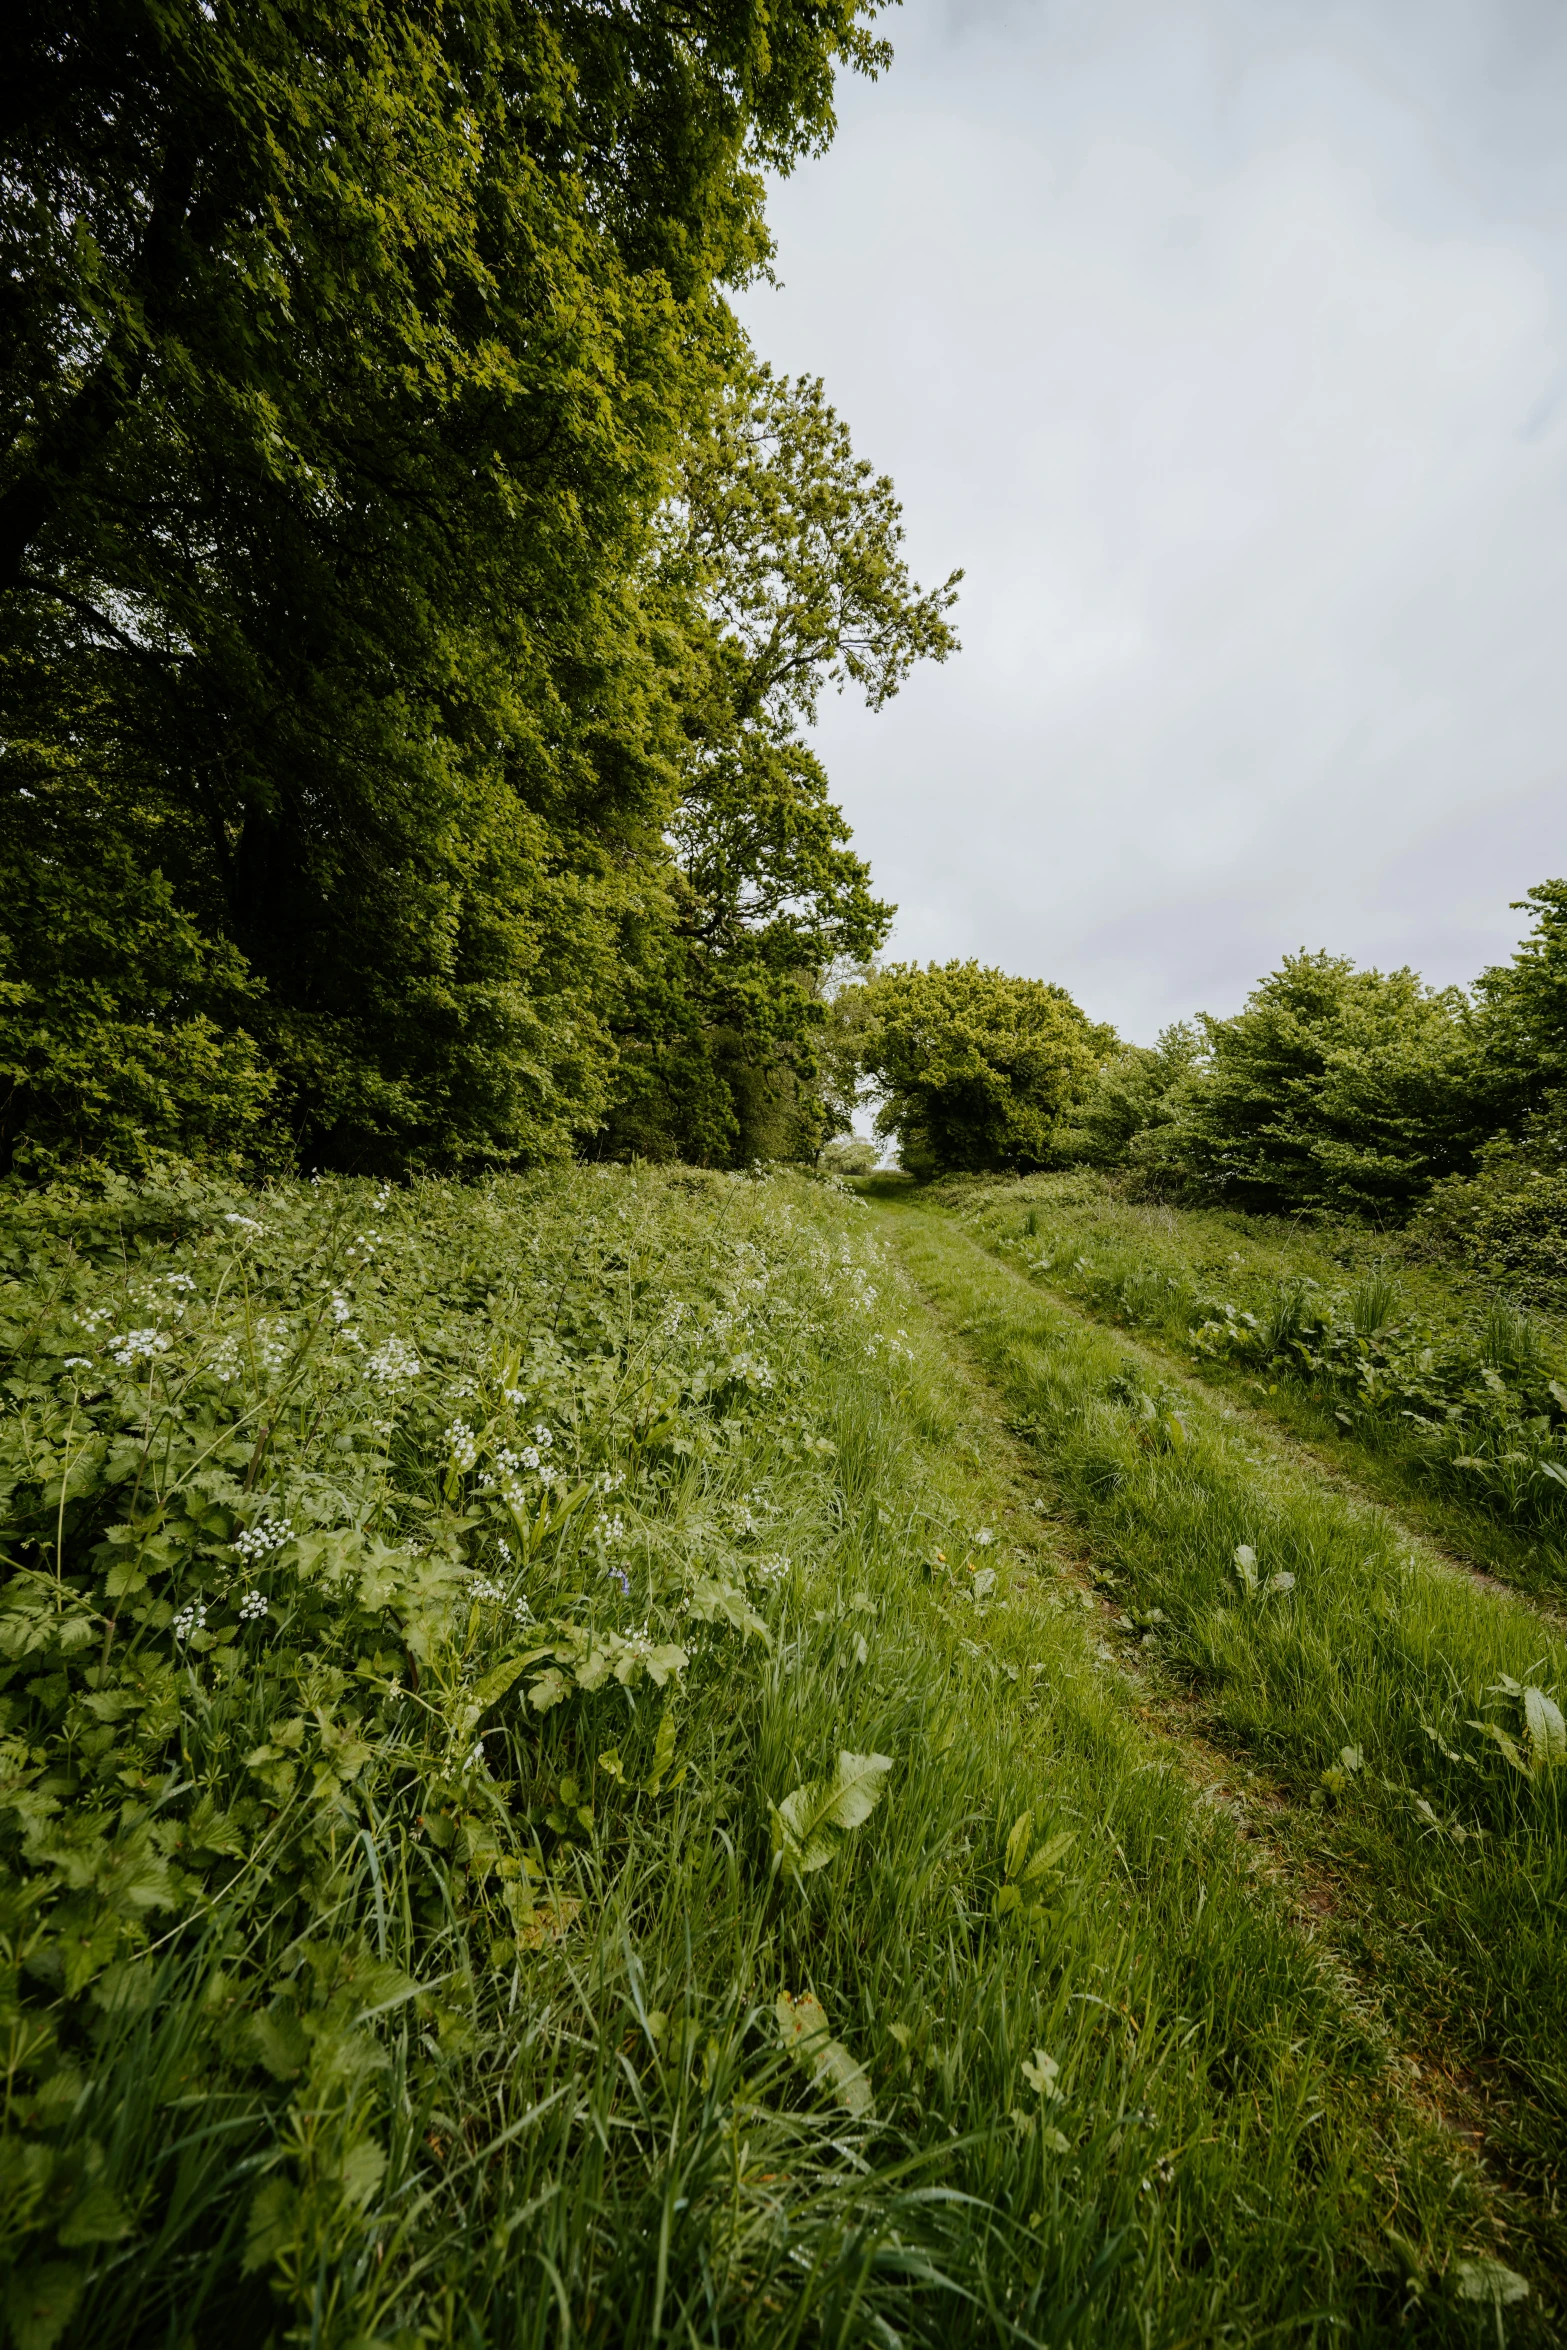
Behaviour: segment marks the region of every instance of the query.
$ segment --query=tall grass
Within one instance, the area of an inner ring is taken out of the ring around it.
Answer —
[[[1300,1229],[1282,1220],[1209,1210],[1175,1210],[1127,1200],[1106,1179],[1082,1172],[1009,1184],[948,1184],[942,1198],[976,1237],[1108,1325],[1129,1326],[1178,1351],[1194,1371],[1329,1450],[1378,1495],[1519,1585],[1558,1602],[1567,1594],[1567,1346],[1554,1326],[1398,1255],[1398,1241],[1346,1223]]]
[[[1560,1964],[1559,1924],[1567,1877],[1567,1650],[1521,1602],[1416,1556],[1399,1525],[1326,1484],[1286,1453],[1259,1451],[1254,1431],[1115,1337],[1095,1330],[983,1251],[948,1218],[904,1212],[899,1247],[923,1285],[960,1324],[1122,1593],[1124,1633],[1202,1696],[1209,1721],[1237,1754],[1265,1765],[1302,1809],[1307,1850],[1345,1876],[1362,1929],[1354,1949],[1392,1990],[1409,2028],[1494,2071],[1497,2150],[1534,2188],[1543,2256],[1562,2262],[1556,2195],[1567,2114],[1567,2001]]]
[[[7,2046],[3,2221],[13,2344],[293,2343],[1102,2343],[1463,2341],[1550,2326],[1547,2302],[1515,2301],[1502,2212],[1470,2163],[1402,2097],[1388,2049],[1134,1718],[1029,1534],[999,1441],[853,1208],[803,1184],[619,1172],[384,1195],[333,1183],[237,1202],[188,1193],[128,1217],[46,1201],[10,1210],[0,1898]],[[813,1793],[858,1756],[878,1794],[831,1817]],[[822,1854],[791,1835],[815,1804]]]

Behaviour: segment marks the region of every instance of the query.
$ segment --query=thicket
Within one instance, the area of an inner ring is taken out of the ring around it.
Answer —
[[[1551,881],[1533,888],[1524,904],[1535,924],[1510,963],[1486,970],[1471,990],[1427,988],[1413,971],[1359,970],[1346,958],[1319,952],[1293,955],[1258,985],[1239,1014],[1169,1030],[1154,1049],[1128,1048],[1107,1057],[1077,1105],[1057,1160],[1119,1167],[1168,1192],[1270,1211],[1328,1210],[1402,1223],[1435,1191],[1431,1229],[1526,1283],[1550,1280],[1561,1251],[1550,1177],[1559,1173],[1554,1100],[1567,1068],[1567,884]]]
[[[877,1130],[883,1137],[898,1136],[902,1164],[918,1175],[940,1175],[956,1170],[1017,1170],[1049,1165],[1057,1150],[1063,1118],[1115,1041],[1113,1029],[1090,1022],[1065,990],[1046,982],[1016,978],[971,960],[939,965],[893,965],[858,976],[833,999],[836,1050],[878,1096]]]
[[[95,1166],[139,1172],[168,1154],[213,1165],[467,1168],[600,1149],[718,1159],[813,1146],[824,1125],[812,1067],[824,967],[874,950],[888,923],[801,731],[827,682],[885,700],[916,658],[948,653],[953,585],[925,594],[907,577],[892,486],[856,456],[817,383],[777,379],[751,355],[725,297],[768,265],[762,184],[830,137],[834,71],[881,69],[868,0],[721,0],[697,14],[653,0],[609,12],[491,0],[461,11],[217,5],[51,7],[27,0],[8,48],[0,186],[0,679],[0,1166],[40,1177]]]

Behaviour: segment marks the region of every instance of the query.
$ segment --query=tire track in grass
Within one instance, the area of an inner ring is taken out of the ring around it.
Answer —
[[[1567,2005],[1556,1959],[1567,1874],[1566,1768],[1522,1774],[1473,1720],[1512,1721],[1493,1694],[1503,1675],[1561,1691],[1567,1665],[1560,1643],[1514,1592],[1481,1585],[1411,1544],[1382,1507],[1353,1500],[1291,1460],[1246,1451],[1246,1428],[1186,1382],[1158,1403],[1134,1375],[1156,1357],[1060,1307],[947,1220],[898,1203],[888,1221],[914,1279],[941,1306],[1052,1467],[1053,1481],[1102,1562],[1123,1573],[1169,1672],[1201,1691],[1211,1732],[1252,1757],[1287,1806],[1292,1843],[1345,1890],[1344,1914],[1327,1928],[1397,2009],[1405,2043],[1433,2050],[1461,2105],[1483,2111],[1488,2155],[1528,2194],[1535,2247],[1559,2277],[1567,2266],[1559,2206],[1561,2151],[1567,2128]]]
[[[1536,1592],[1524,1590],[1472,1556],[1412,1524],[1394,1504],[1372,1492],[1347,1469],[1263,1408],[1235,1396],[1228,1385],[1212,1381],[1168,1344],[1142,1330],[1135,1333],[1095,1314],[1078,1299],[1030,1272],[1028,1285],[1047,1294],[1054,1305],[1090,1330],[1110,1338],[1169,1382],[1179,1383],[1189,1395],[1272,1452],[1276,1462],[1288,1462],[1341,1493],[1355,1507],[1386,1524],[1423,1565],[1465,1578],[1504,1604],[1512,1604],[1535,1615],[1558,1637],[1567,1634],[1567,1612]]]

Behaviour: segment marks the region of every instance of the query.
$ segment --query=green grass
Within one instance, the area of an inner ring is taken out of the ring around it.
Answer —
[[[381,1196],[358,1184],[6,1210],[0,1866],[7,2070],[0,2209],[15,2350],[94,2344],[873,2343],[1437,2343],[1551,2337],[1552,2279],[1510,2199],[1410,2092],[1387,2036],[1136,1713],[1136,1690],[1104,1661],[1047,1544],[1017,1449],[854,1205],[807,1184],[616,1171]],[[1166,1576],[1191,1652],[1264,1677],[1233,1692],[1235,1730],[1283,1758],[1312,1743],[1288,1718],[1327,1687],[1326,1612],[1220,1626],[1212,1559]],[[1421,1843],[1389,1792],[1344,1807],[1425,1888],[1508,1887],[1518,1853],[1556,1854],[1548,1796],[1480,1773],[1464,1799],[1492,1831],[1475,1849]],[[1124,1407],[1100,1407],[1091,1373],[1062,1421],[1067,1477],[1091,1451],[1153,1495]],[[1040,1301],[945,1225],[899,1230],[924,1279],[957,1250],[995,1327]],[[839,1757],[872,1757],[870,1802],[787,1865]],[[1415,1703],[1377,1630],[1390,1722],[1360,1733],[1395,1772]],[[1449,1624],[1399,1579],[1402,1672]],[[811,1993],[834,2047],[789,2047],[779,1997]],[[1349,1620],[1332,1525],[1323,1521],[1322,1606]],[[1271,1564],[1275,1529],[1245,1512]]]
[[[1561,2272],[1564,2251],[1556,2209],[1567,2109],[1567,2005],[1560,1968],[1560,1911],[1567,1884],[1567,1783],[1551,1709],[1533,1746],[1526,1734],[1524,1684],[1560,1700],[1567,1678],[1563,1643],[1525,1604],[1419,1554],[1398,1522],[1326,1484],[1304,1463],[1125,1340],[1096,1329],[989,1253],[953,1220],[901,1199],[896,1227],[903,1259],[959,1332],[1032,1442],[1123,1601],[1125,1632],[1178,1686],[1199,1694],[1206,1723],[1233,1753],[1258,1763],[1293,1805],[1295,1850],[1346,1887],[1345,1952],[1379,1985],[1415,2046],[1480,2067],[1488,2089],[1491,2151],[1532,2198],[1538,2251]]]
[[[1049,1289],[1111,1327],[1130,1328],[1179,1355],[1181,1368],[1285,1427],[1427,1534],[1551,1603],[1567,1602],[1567,1471],[1567,1409],[1550,1387],[1567,1385],[1567,1345],[1549,1317],[1514,1315],[1468,1276],[1420,1262],[1402,1238],[1345,1221],[1304,1224],[1229,1211],[1173,1208],[1129,1199],[1104,1177],[1081,1171],[1002,1184],[951,1183],[940,1194],[967,1227]],[[1299,1299],[1338,1316],[1335,1353],[1273,1336]],[[1521,1373],[1503,1357],[1497,1392],[1497,1339],[1538,1351]],[[1368,1340],[1356,1336],[1353,1317],[1368,1302],[1388,1319]]]

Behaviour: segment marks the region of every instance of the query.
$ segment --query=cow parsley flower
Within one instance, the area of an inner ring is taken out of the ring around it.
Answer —
[[[129,1368],[139,1360],[151,1361],[168,1350],[170,1341],[166,1333],[151,1327],[129,1331],[109,1340],[109,1351],[114,1361],[122,1368]]]
[[[206,1627],[207,1611],[205,1604],[198,1601],[191,1601],[174,1615],[171,1628],[176,1639],[185,1643]]]
[[[420,1376],[422,1365],[415,1349],[401,1337],[392,1336],[370,1357],[366,1365],[366,1374],[384,1389],[393,1388]]]
[[[445,1430],[444,1436],[455,1466],[462,1474],[471,1471],[476,1464],[478,1453],[478,1440],[471,1426],[459,1419],[452,1422]]]
[[[291,1521],[268,1519],[248,1529],[242,1529],[233,1539],[231,1547],[244,1562],[251,1565],[284,1546],[292,1535]]]
[[[269,1613],[269,1603],[265,1595],[259,1590],[250,1590],[240,1602],[238,1613],[241,1624],[259,1620]]]

